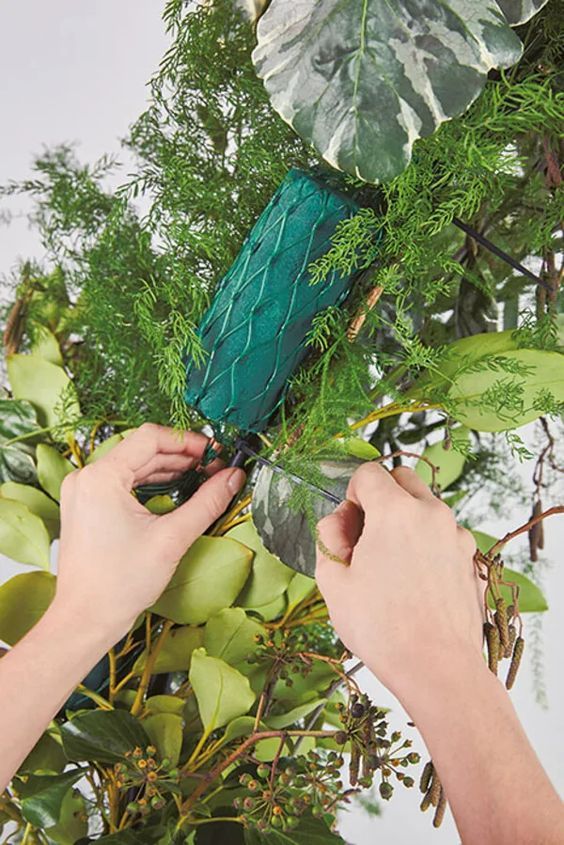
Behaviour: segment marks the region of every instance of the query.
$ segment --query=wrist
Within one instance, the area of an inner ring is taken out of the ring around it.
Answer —
[[[98,659],[106,653],[123,635],[122,631],[105,623],[89,610],[83,609],[69,602],[58,599],[56,595],[52,603],[38,624],[41,626],[42,635],[57,638],[62,636],[73,640],[86,657]]]

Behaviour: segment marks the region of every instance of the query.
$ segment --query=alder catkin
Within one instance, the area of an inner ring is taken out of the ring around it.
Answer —
[[[488,664],[490,671],[497,675],[497,668],[500,656],[500,638],[499,631],[496,625],[486,622],[484,625],[484,630],[486,638],[488,657]]]
[[[423,813],[424,812],[431,806],[431,790],[429,789],[423,798],[420,805],[420,809]]]
[[[428,789],[434,770],[433,764],[430,759],[426,764],[422,772],[419,785],[419,788],[422,793],[426,793]]]
[[[438,806],[442,790],[442,786],[439,778],[435,769],[434,772],[433,777],[429,791],[431,804],[436,807]]]
[[[494,614],[494,621],[498,629],[500,638],[501,652],[505,651],[509,644],[509,635],[507,615],[507,606],[505,601],[502,597],[495,599],[496,611]]]
[[[360,764],[360,750],[354,741],[351,745],[351,750],[349,770],[349,778],[351,786],[356,786],[358,779]]]
[[[447,803],[445,795],[443,790],[441,790],[439,801],[434,815],[433,822],[433,827],[438,828],[441,824],[445,815]]]
[[[508,658],[512,656],[513,649],[516,638],[516,626],[513,624],[509,624],[509,642],[507,646],[504,651],[504,657]]]
[[[508,690],[512,688],[519,668],[524,649],[524,639],[520,637],[516,638],[510,666],[508,672],[505,685]]]

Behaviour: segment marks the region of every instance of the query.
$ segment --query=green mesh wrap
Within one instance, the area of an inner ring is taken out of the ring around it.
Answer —
[[[302,171],[290,170],[246,239],[236,259],[220,283],[211,305],[202,320],[199,333],[207,358],[199,368],[191,359],[187,361],[186,401],[212,422],[230,423],[243,431],[261,431],[283,398],[288,379],[306,354],[305,340],[314,316],[328,306],[341,303],[348,292],[353,277],[333,273],[318,284],[311,285],[307,267],[329,249],[331,238],[339,222],[354,215],[359,207],[351,200]]]

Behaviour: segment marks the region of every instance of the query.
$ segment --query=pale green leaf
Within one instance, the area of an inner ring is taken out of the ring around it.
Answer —
[[[347,453],[363,461],[369,461],[379,457],[380,453],[378,449],[362,438],[357,437],[353,437],[346,440],[344,445]]]
[[[78,789],[71,789],[67,793],[62,803],[59,821],[56,825],[45,830],[49,840],[57,845],[74,845],[86,835],[88,830],[88,819],[84,799]]]
[[[59,416],[59,407],[63,392],[73,391],[72,383],[63,368],[55,365],[36,355],[28,354],[14,354],[7,357],[7,370],[14,398],[28,400],[36,409],[40,426],[52,427],[64,422]],[[73,403],[66,403],[67,411],[77,416],[80,412],[76,398]]]
[[[160,515],[168,513],[174,510],[176,506],[170,495],[155,495],[145,502],[145,506],[152,514]]]
[[[50,498],[44,493],[36,488],[26,484],[22,484],[15,482],[10,481],[3,483],[0,487],[0,497],[17,501],[25,505],[29,510],[43,521],[52,540],[59,536],[60,530],[60,517],[59,506]]]
[[[539,587],[526,576],[507,567],[504,567],[504,571],[503,580],[514,584],[519,588],[518,600],[520,612],[543,612],[548,610],[548,604],[546,599]],[[510,586],[500,585],[499,590],[508,605],[513,602],[512,591]],[[488,596],[489,605],[493,607],[491,596]]]
[[[170,713],[178,715],[182,715],[184,710],[185,700],[177,696],[165,694],[160,694],[148,697],[145,702],[145,707],[148,712],[152,714],[161,713]]]
[[[239,665],[244,663],[247,656],[255,652],[257,647],[257,636],[265,636],[266,632],[263,626],[248,617],[242,608],[225,608],[207,621],[204,632],[204,646],[208,655],[221,658],[228,664],[238,667],[243,672],[246,667]]]
[[[18,641],[39,621],[51,603],[55,594],[56,580],[51,573],[35,571],[15,576],[0,586],[0,638],[10,645],[14,645]]]
[[[133,428],[124,430],[108,437],[91,452],[86,461],[87,464],[95,462],[107,454],[126,437],[133,433],[136,429]]]
[[[464,454],[457,450],[457,444],[463,445],[468,442],[468,429],[454,429],[452,433],[452,445],[446,450],[443,440],[425,448],[421,456],[432,463],[436,467],[435,482],[442,491],[459,478],[462,473],[466,459]],[[415,467],[416,474],[430,487],[432,482],[432,468],[425,460],[419,460]]]
[[[31,353],[59,367],[63,367],[63,359],[58,341],[54,334],[45,326],[38,326],[36,323],[36,330],[39,335],[32,347]]]
[[[269,604],[284,593],[293,575],[292,571],[267,550],[258,534],[253,522],[249,520],[231,529],[225,536],[237,541],[243,544],[254,552],[251,573],[247,582],[237,599],[237,604],[243,607],[254,608]]]
[[[312,713],[320,704],[324,703],[324,699],[314,699],[304,704],[299,705],[284,713],[277,714],[268,716],[265,721],[269,728],[276,730],[288,727],[294,724]]]
[[[197,700],[200,715],[206,734],[247,713],[255,701],[255,696],[246,677],[219,658],[211,657],[206,654],[205,649],[201,648],[193,653],[189,678]]]
[[[252,608],[252,612],[260,615],[262,621],[269,622],[280,618],[285,612],[287,608],[287,602],[286,595],[283,594],[266,605],[262,605],[256,608]]]
[[[388,180],[402,172],[408,164],[415,139],[431,135],[442,122],[464,112],[483,89],[490,68],[511,66],[521,56],[522,46],[493,0],[447,0],[420,0],[389,3],[384,0],[294,0],[290,6],[281,0],[273,0],[257,26],[257,45],[252,56],[258,76],[263,79],[274,109],[333,166],[371,183]]]
[[[170,712],[163,712],[151,715],[144,719],[142,723],[153,745],[155,745],[159,753],[160,759],[170,758],[172,765],[176,765],[179,759],[183,740],[183,727],[184,723],[181,716]]]
[[[153,674],[167,673],[179,671],[188,671],[193,651],[203,645],[204,633],[202,628],[187,626],[172,629],[167,636],[157,656],[153,669]],[[146,661],[147,653],[145,649],[135,662],[132,671],[136,674],[142,674]]]
[[[533,349],[520,349],[504,353],[500,358],[510,365],[519,365],[527,368],[527,372],[518,374],[485,367],[481,371],[466,372],[456,377],[448,395],[457,403],[453,412],[455,418],[469,427],[481,431],[500,431],[519,427],[538,418],[544,411],[541,392],[548,392],[558,403],[564,403],[564,356],[559,353]],[[504,394],[505,384],[517,385],[519,392],[515,399],[516,407],[507,403]],[[490,401],[485,405],[486,391]]]
[[[218,611],[233,604],[249,574],[253,552],[232,538],[201,536],[190,548],[181,560],[169,584],[151,610],[180,624],[199,624],[205,622]]]
[[[59,501],[62,482],[67,475],[76,469],[71,462],[66,459],[53,447],[46,444],[38,444],[37,449],[37,469],[39,481],[44,490],[53,498]]]
[[[286,593],[288,604],[288,611],[292,610],[299,604],[311,595],[316,589],[316,581],[310,577],[297,572],[289,583]]]
[[[50,560],[50,538],[46,527],[41,518],[32,513],[26,505],[19,501],[0,497],[0,553],[16,561],[37,566],[49,570]]]

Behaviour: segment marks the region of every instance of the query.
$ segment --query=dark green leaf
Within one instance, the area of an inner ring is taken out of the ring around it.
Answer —
[[[67,763],[65,755],[60,744],[48,733],[44,733],[20,766],[18,772],[22,773],[43,771],[57,774],[61,772]]]
[[[119,762],[127,752],[138,746],[144,748],[151,743],[149,738],[139,721],[128,712],[121,710],[98,710],[80,714],[64,724],[61,729],[64,750],[68,759],[75,761],[85,760],[106,763]]]
[[[58,823],[45,831],[49,838],[49,843],[53,842],[59,845],[74,845],[88,833],[88,821],[84,798],[78,789],[71,789],[66,795],[62,803],[60,817]]]
[[[235,822],[217,821],[204,824],[197,829],[194,841],[195,845],[245,845],[246,841],[241,823]],[[217,815],[223,816],[228,815],[233,812],[231,808],[218,808]]]
[[[22,814],[27,821],[38,828],[49,827],[56,824],[59,820],[63,801],[68,791],[83,775],[86,769],[75,769],[71,771],[56,775],[29,775],[27,781],[19,786],[19,790],[23,797],[22,806]]]
[[[277,831],[268,834],[260,833],[253,829],[245,831],[245,845],[345,845],[344,841],[340,835],[331,831],[322,819],[316,819],[312,817],[303,817],[298,827],[293,830],[285,832]]]
[[[331,165],[369,182],[387,181],[403,171],[410,160],[412,145],[417,138],[432,134],[440,123],[465,111],[481,91],[491,67],[506,67],[517,61],[523,48],[493,0],[474,0],[470,8],[465,0],[398,0],[393,5],[382,0],[293,0],[291,8],[282,0],[273,0],[258,24],[253,61],[277,111],[305,141],[310,142]]]

